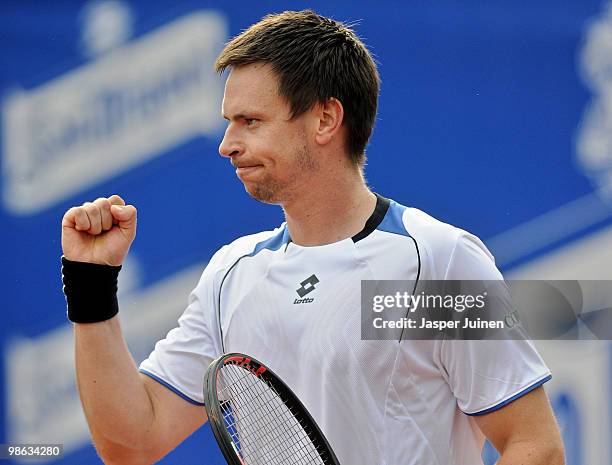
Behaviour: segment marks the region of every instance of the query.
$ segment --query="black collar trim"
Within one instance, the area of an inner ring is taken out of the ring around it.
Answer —
[[[352,237],[353,242],[355,243],[371,234],[380,224],[383,220],[389,208],[390,204],[390,200],[375,193],[377,200],[375,208],[372,214],[368,219],[365,224],[364,228],[358,233]]]

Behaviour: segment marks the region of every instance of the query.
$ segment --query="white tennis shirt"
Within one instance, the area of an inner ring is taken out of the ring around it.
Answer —
[[[276,372],[303,402],[328,439],[341,464],[360,465],[480,465],[484,438],[472,417],[494,411],[550,380],[550,372],[530,341],[520,340],[457,341],[445,340],[361,341],[361,280],[489,280],[502,279],[491,254],[477,237],[437,220],[416,209],[379,197],[375,211],[361,232],[352,238],[323,246],[303,247],[291,242],[285,223],[275,230],[243,237],[217,251],[207,266],[177,325],[141,365],[139,369],[191,403],[203,405],[203,375],[210,362],[222,353],[241,352],[255,357]]]

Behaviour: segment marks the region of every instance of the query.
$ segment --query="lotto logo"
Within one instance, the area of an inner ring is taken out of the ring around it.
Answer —
[[[315,284],[319,283],[319,279],[313,274],[300,283],[301,287],[296,290],[296,291],[300,298],[301,298],[313,291],[315,288]]]

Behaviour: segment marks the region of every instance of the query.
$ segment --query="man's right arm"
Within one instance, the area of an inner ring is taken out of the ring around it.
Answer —
[[[136,365],[129,352],[122,334],[118,317],[106,321],[89,324],[75,324],[75,338],[77,382],[82,404],[93,439],[99,454],[106,464],[145,464],[154,463],[172,450],[206,421],[204,408],[189,403],[147,376],[138,372]]]
[[[75,323],[75,342],[77,383],[85,415],[98,452],[106,464],[146,464],[155,462],[168,453],[206,421],[204,409],[189,403],[145,375],[140,374],[125,342],[117,316],[93,323]],[[62,221],[62,246],[65,258],[71,261],[117,266],[122,264],[136,233],[136,209],[132,206],[126,206],[122,198],[115,195],[72,208],[66,212]],[[87,308],[80,308],[79,312],[87,312]]]

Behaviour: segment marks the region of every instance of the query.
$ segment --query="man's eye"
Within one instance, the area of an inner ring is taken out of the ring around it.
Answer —
[[[247,125],[247,126],[251,126],[259,120],[252,118],[246,118],[245,121]]]

